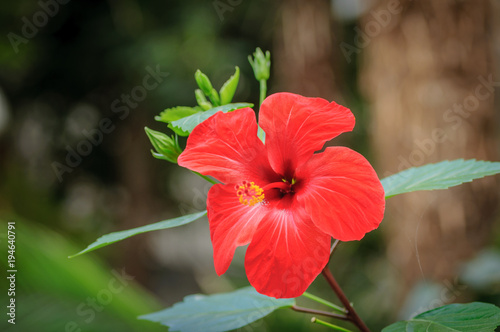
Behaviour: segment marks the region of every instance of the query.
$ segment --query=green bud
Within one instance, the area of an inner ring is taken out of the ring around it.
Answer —
[[[152,144],[156,151],[151,150],[153,157],[164,160],[174,163],[177,163],[177,158],[182,152],[177,140],[177,134],[174,139],[174,137],[170,137],[165,134],[161,132],[155,131],[145,127],[146,134],[147,134]]]
[[[195,73],[195,79],[199,87],[203,92],[204,94],[208,96],[211,94],[213,87],[208,77],[198,69]]]
[[[204,94],[210,98],[210,100],[214,106],[220,106],[220,100],[219,96],[217,92],[213,87],[208,77],[198,69],[195,74],[195,79],[199,87],[203,92]]]
[[[200,89],[196,89],[195,92],[195,96],[198,104],[204,111],[208,110],[212,108],[212,104],[207,100],[204,93]]]
[[[212,87],[211,93],[207,96],[211,99],[210,100],[214,106],[220,106],[221,104],[219,96],[217,91],[213,88]]]
[[[255,77],[258,81],[264,80],[268,80],[270,75],[270,67],[271,63],[270,58],[270,52],[266,50],[265,56],[260,48],[256,48],[253,59],[249,54],[248,59],[253,69]]]

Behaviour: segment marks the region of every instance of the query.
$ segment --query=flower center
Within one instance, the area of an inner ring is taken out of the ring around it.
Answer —
[[[253,182],[244,181],[239,185],[235,185],[236,193],[239,198],[240,203],[245,205],[252,206],[263,201],[265,197],[264,190],[257,185]]]
[[[295,193],[294,186],[296,183],[296,179],[291,179],[293,180],[289,181],[283,177],[282,182],[275,182],[268,184],[263,188],[264,190],[273,189],[278,189],[281,195],[283,196],[289,194],[293,194]]]

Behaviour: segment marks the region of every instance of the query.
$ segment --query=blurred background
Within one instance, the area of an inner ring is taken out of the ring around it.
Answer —
[[[270,92],[286,91],[333,100],[350,108],[357,119],[356,129],[330,143],[349,146],[369,158],[381,178],[407,168],[448,159],[499,160],[498,103],[500,34],[498,1],[480,0],[371,0],[313,0],[119,1],[19,0],[0,3],[0,199],[0,245],[6,249],[7,221],[15,221],[17,238],[17,326],[0,321],[2,331],[163,331],[167,328],[135,318],[171,305],[189,294],[229,291],[247,284],[243,266],[244,248],[239,249],[230,269],[222,278],[215,275],[206,218],[183,227],[137,236],[83,256],[67,259],[105,233],[132,228],[204,209],[208,184],[178,166],[152,158],[144,126],[168,133],[167,127],[153,118],[167,107],[196,105],[194,71],[202,69],[218,89],[238,65],[242,72],[234,101],[258,103],[258,87],[246,57],[258,47],[272,52],[272,75],[268,84]],[[379,229],[368,234],[363,241],[341,244],[331,264],[331,270],[374,332],[392,322],[449,302],[482,301],[500,304],[500,275],[499,176],[479,180],[450,190],[407,194],[388,200],[386,218]],[[310,324],[308,315],[282,310],[250,326],[255,331],[321,331],[325,328]],[[331,294],[320,277],[311,288],[312,294]],[[0,256],[2,271],[6,271],[6,253]],[[0,278],[2,293],[8,288],[6,278]],[[301,298],[298,304],[315,306]],[[2,295],[2,306],[8,299]]]

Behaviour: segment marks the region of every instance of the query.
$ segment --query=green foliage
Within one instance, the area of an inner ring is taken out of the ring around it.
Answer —
[[[175,137],[170,137],[163,133],[149,129],[150,128],[145,127],[145,130],[152,144],[156,151],[151,150],[153,157],[164,160],[174,163],[177,163],[177,158],[182,152],[182,151],[178,144],[177,135]]]
[[[487,176],[500,173],[500,162],[496,162],[469,160],[458,159],[453,161],[445,161],[434,164],[430,164],[419,167],[414,167],[388,177],[381,181],[385,191],[386,198],[405,193],[422,190],[429,190],[444,189]]]
[[[194,114],[190,116],[171,122],[171,125],[178,130],[189,133],[199,124],[211,116],[220,111],[226,113],[238,109],[248,107],[253,107],[253,104],[247,103],[234,103],[212,108],[207,111],[199,113]]]
[[[0,322],[0,331],[35,331],[39,332],[70,331],[107,332],[164,331],[153,324],[136,320],[137,316],[162,308],[159,303],[133,280],[134,276],[121,268],[113,269],[105,264],[97,257],[84,256],[74,260],[68,260],[67,255],[79,248],[64,235],[57,233],[43,225],[13,215],[8,217],[0,215],[0,243],[6,246],[7,236],[7,221],[14,221],[16,237],[15,265],[17,270],[15,295],[16,307],[16,325],[8,324],[5,306],[3,318]],[[2,302],[7,305],[8,280],[4,274],[0,281],[0,286],[5,292],[2,296]],[[4,272],[9,269],[7,263],[7,254],[0,256],[0,267]],[[89,301],[94,301],[91,306]]]
[[[475,302],[466,304],[452,304],[444,306],[422,313],[409,320],[395,323],[383,329],[382,332],[419,331],[438,332],[456,332],[460,331],[467,332],[494,332],[496,327],[500,325],[500,308],[490,304]]]
[[[74,255],[69,257],[72,258],[108,245],[113,243],[130,237],[139,234],[152,231],[159,230],[176,227],[187,224],[196,220],[200,218],[206,214],[206,211],[200,212],[175,218],[166,220],[151,224],[127,230],[110,233],[103,236],[97,239],[94,243],[90,244],[87,248]]]
[[[198,69],[195,74],[195,79],[200,89],[195,89],[195,96],[198,106],[193,107],[183,106],[179,106],[166,109],[154,118],[156,121],[167,123],[169,128],[178,135],[183,136],[188,136],[194,127],[220,110],[225,112],[244,107],[252,107],[252,104],[242,103],[230,104],[235,93],[238,85],[240,73],[239,67],[236,66],[234,74],[225,82],[220,90],[220,96],[214,88],[208,76],[203,73]],[[148,129],[146,131],[153,145],[158,153],[152,153],[155,158],[176,162],[178,154],[174,159],[171,155],[173,150],[174,154],[182,150],[176,148],[174,149],[170,148],[175,141],[167,136],[160,136],[158,132],[154,132],[157,137],[156,143],[162,147],[167,147],[167,153],[162,153],[155,144],[152,130]],[[209,102],[206,97],[210,98]]]
[[[275,310],[280,308],[293,306],[295,303],[295,299],[276,299],[257,293],[253,287],[249,286],[229,293],[211,295],[207,296],[198,294],[185,297],[183,302],[178,303],[171,307],[164,310],[139,317],[139,318],[155,322],[159,322],[169,327],[169,331],[177,331],[186,332],[197,331],[212,332],[227,331],[239,328],[249,324],[267,315]]]
[[[239,67],[235,66],[235,73],[224,83],[219,92],[221,101],[221,105],[225,105],[231,103],[233,97],[236,91],[238,85],[240,73]]]

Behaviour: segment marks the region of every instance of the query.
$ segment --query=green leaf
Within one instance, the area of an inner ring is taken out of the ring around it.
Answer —
[[[445,161],[434,164],[429,164],[424,166],[411,168],[386,178],[381,181],[385,191],[386,198],[405,193],[422,190],[429,190],[444,189],[487,176],[500,173],[500,162],[496,162],[469,160],[458,159],[453,161]]]
[[[220,111],[224,112],[224,113],[238,109],[248,107],[253,107],[253,104],[247,103],[232,103],[234,104],[229,104],[213,108],[204,112],[198,113],[192,115],[176,121],[174,121],[170,124],[174,127],[184,132],[191,133],[194,128],[199,124],[211,116]],[[187,136],[186,134],[182,136]]]
[[[476,302],[465,304],[452,304],[440,307],[420,314],[409,320],[395,323],[383,329],[382,332],[420,331],[433,332],[493,332],[500,323],[500,308],[491,304]]]
[[[157,116],[155,116],[155,120],[161,122],[167,123],[169,128],[179,135],[183,136],[187,136],[189,133],[183,131],[177,128],[173,127],[170,123],[174,121],[179,120],[186,117],[203,111],[202,107],[195,107],[180,106],[166,109]]]
[[[276,299],[257,293],[254,288],[250,286],[228,293],[211,295],[207,296],[198,294],[185,297],[183,302],[179,302],[172,307],[153,313],[141,316],[138,318],[160,323],[169,327],[169,331],[191,332],[195,331],[214,332],[227,331],[239,328],[249,324],[267,315],[277,309],[284,307],[292,307],[295,303],[295,299]]]
[[[157,116],[155,116],[155,120],[160,122],[169,123],[183,118],[202,111],[199,107],[195,107],[179,106],[178,107],[168,108],[163,111]]]
[[[68,257],[72,258],[108,245],[118,241],[120,241],[133,236],[139,234],[152,231],[159,230],[176,227],[187,224],[196,220],[207,214],[206,211],[200,212],[175,218],[166,220],[151,224],[127,230],[110,233],[98,238],[95,242],[91,244],[85,249],[76,254]]]
[[[219,94],[220,94],[221,105],[229,104],[231,102],[234,95],[236,91],[238,85],[240,73],[239,67],[235,66],[235,72],[224,84],[220,90]]]

